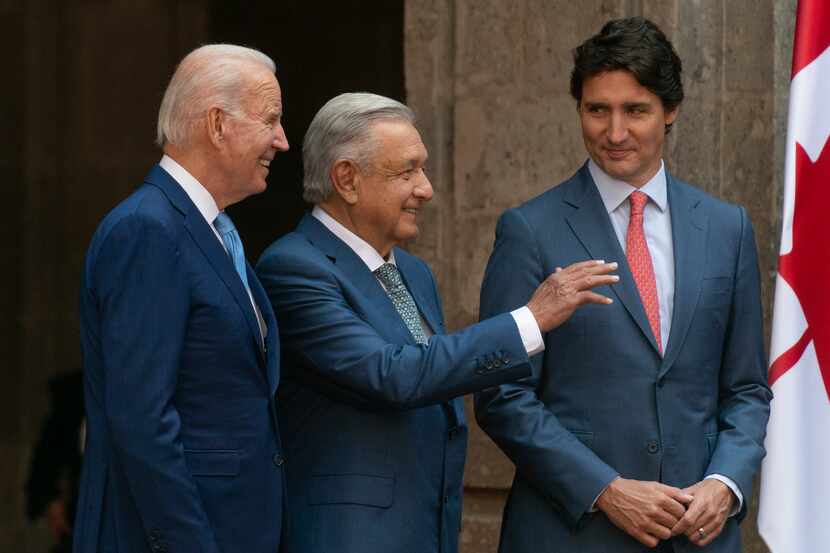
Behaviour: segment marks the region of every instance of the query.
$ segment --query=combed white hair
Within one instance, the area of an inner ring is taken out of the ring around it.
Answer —
[[[303,145],[304,180],[303,185],[303,199],[309,203],[317,204],[327,199],[334,191],[329,177],[333,164],[339,160],[350,159],[362,167],[375,149],[369,130],[372,124],[383,119],[398,119],[406,121],[414,125],[415,117],[411,109],[396,100],[370,93],[344,93],[330,100],[317,112],[305,135]]]
[[[156,142],[161,148],[167,143],[183,147],[190,141],[193,131],[202,116],[212,107],[217,106],[232,115],[239,115],[241,96],[244,90],[246,72],[252,64],[264,66],[273,73],[275,69],[275,63],[271,58],[258,50],[231,44],[210,44],[195,49],[180,62],[167,87],[159,111]]]

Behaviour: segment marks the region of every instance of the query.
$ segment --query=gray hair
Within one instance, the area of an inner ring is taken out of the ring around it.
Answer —
[[[156,143],[161,147],[168,143],[183,147],[189,142],[200,119],[210,108],[217,106],[233,116],[240,116],[241,99],[246,83],[246,71],[253,65],[262,66],[275,73],[275,63],[271,58],[258,50],[231,44],[213,44],[200,47],[192,51],[181,61],[172,77],[163,97],[158,116]]]
[[[344,93],[330,100],[317,112],[305,135],[303,145],[304,178],[303,187],[303,199],[309,203],[317,204],[329,198],[333,192],[330,176],[331,167],[339,160],[346,159],[353,161],[361,167],[365,166],[376,147],[369,132],[372,125],[379,120],[390,119],[400,119],[415,125],[415,116],[411,109],[396,100],[370,93]]]

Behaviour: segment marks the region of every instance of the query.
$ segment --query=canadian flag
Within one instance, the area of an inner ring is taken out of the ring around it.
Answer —
[[[776,281],[769,376],[774,395],[765,445],[768,453],[762,467],[758,527],[761,535],[773,553],[812,553],[830,551],[830,144],[830,0],[798,0],[786,150],[783,220],[778,274]]]

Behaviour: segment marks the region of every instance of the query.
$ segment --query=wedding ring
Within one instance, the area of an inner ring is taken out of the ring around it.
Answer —
[[[702,527],[698,529],[698,533],[702,539],[703,538],[706,536],[706,531]]]

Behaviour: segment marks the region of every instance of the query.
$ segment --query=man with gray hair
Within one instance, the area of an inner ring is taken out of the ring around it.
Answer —
[[[273,60],[255,50],[232,45],[208,45],[192,51],[178,66],[165,93],[159,113],[157,142],[165,154],[144,180],[144,184],[106,216],[91,239],[83,272],[80,303],[87,425],[87,437],[74,536],[75,553],[113,551],[275,553],[279,546],[283,516],[284,476],[274,397],[279,377],[278,329],[271,306],[251,267],[246,263],[242,243],[224,208],[266,188],[269,165],[277,152],[289,149],[281,124],[282,102]]]
[[[372,94],[342,94],[328,102],[315,116],[304,140],[305,199],[316,205],[294,232],[275,242],[263,255],[256,269],[280,318],[284,374],[278,402],[288,459],[290,529],[283,546],[286,553],[332,552],[347,553],[457,552],[461,509],[461,487],[467,435],[461,395],[530,375],[529,357],[541,348],[541,334],[565,321],[578,306],[588,303],[606,304],[610,301],[590,288],[616,281],[614,265],[591,260],[565,268],[544,280],[526,306],[447,335],[434,276],[425,262],[397,247],[418,234],[417,217],[434,192],[424,171],[427,155],[409,108],[396,101]]]

